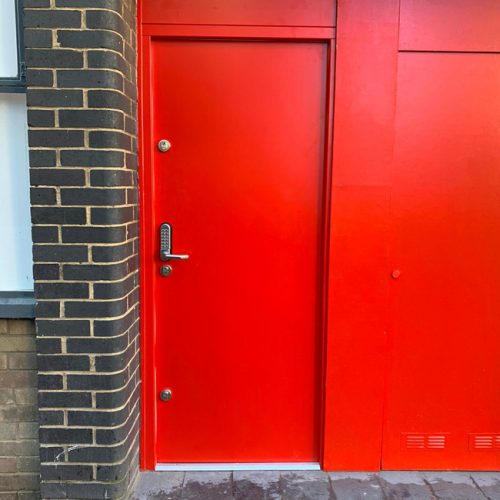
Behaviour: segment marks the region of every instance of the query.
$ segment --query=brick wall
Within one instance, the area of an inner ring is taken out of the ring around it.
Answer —
[[[139,384],[138,291],[138,204],[136,159],[136,75],[135,0],[25,0],[25,31],[29,136],[36,310],[40,423],[41,490],[44,498],[120,498],[125,496],[138,471]]]
[[[35,330],[33,320],[12,320],[0,319],[0,500],[25,500],[38,498],[39,480],[38,431],[36,371]]]

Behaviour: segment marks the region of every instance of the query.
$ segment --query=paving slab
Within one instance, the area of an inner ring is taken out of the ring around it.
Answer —
[[[500,472],[474,472],[470,474],[471,478],[477,486],[489,500],[500,500]]]
[[[487,500],[485,496],[482,492],[474,483],[469,473],[453,472],[423,472],[423,476],[435,496],[440,500]]]
[[[184,500],[220,500],[233,499],[232,490],[232,472],[186,472],[185,475],[181,499]]]
[[[161,472],[141,472],[138,481],[135,491],[130,500],[180,500],[184,478],[184,472],[171,472],[167,473]]]
[[[333,494],[337,500],[384,500],[382,489],[374,474],[364,473],[337,473],[329,473]]]
[[[277,471],[235,471],[233,474],[233,495],[235,500],[282,500],[282,496],[280,492],[280,482],[281,474]]]
[[[334,500],[335,498],[331,489],[328,474],[321,471],[309,471],[307,472],[282,472],[280,482],[282,495],[283,499],[290,500]]]
[[[421,473],[417,472],[411,472],[387,471],[377,474],[378,480],[383,492],[384,497],[388,500],[398,500],[402,499],[421,500],[427,500],[435,498],[429,486],[425,481]]]
[[[229,471],[225,472],[141,472],[135,492],[130,500],[400,500],[500,500],[500,473],[490,472],[382,472],[377,474],[371,473],[327,473],[319,471]]]

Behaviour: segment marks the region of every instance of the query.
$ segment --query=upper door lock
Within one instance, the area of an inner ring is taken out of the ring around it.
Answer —
[[[173,259],[181,260],[185,260],[189,258],[189,255],[185,254],[171,254],[172,240],[172,230],[170,224],[166,223],[162,223],[160,227],[160,259],[163,261],[167,261]]]
[[[171,148],[171,143],[167,139],[163,139],[158,142],[158,148],[160,152],[168,152]]]

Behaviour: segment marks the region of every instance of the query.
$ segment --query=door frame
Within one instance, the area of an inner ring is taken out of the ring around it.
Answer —
[[[156,265],[149,256],[154,252],[154,229],[151,224],[146,222],[153,220],[154,203],[154,188],[153,169],[145,167],[153,163],[152,111],[151,113],[152,89],[150,59],[153,39],[188,40],[216,39],[221,40],[262,41],[315,42],[327,44],[327,63],[325,109],[325,136],[323,210],[323,250],[321,298],[323,319],[321,328],[323,350],[321,372],[324,381],[326,370],[327,305],[328,289],[328,265],[330,222],[330,197],[333,127],[333,104],[335,37],[335,29],[320,27],[221,26],[201,25],[141,25],[139,13],[138,19],[139,47],[139,142],[140,216],[140,235],[141,283],[140,290],[141,308],[141,415],[141,468],[154,471],[157,465],[156,446],[157,433],[156,418],[157,393],[155,381],[155,327],[153,290],[150,284]],[[323,383],[321,400],[322,414],[321,429],[324,429],[325,388]],[[324,432],[320,432],[320,454],[322,467],[324,454]]]

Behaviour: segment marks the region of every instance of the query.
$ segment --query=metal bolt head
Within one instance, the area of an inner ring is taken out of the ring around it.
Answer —
[[[400,270],[397,269],[395,270],[391,273],[392,278],[395,279],[399,279],[399,278],[401,274]]]
[[[164,277],[166,277],[170,276],[173,270],[171,266],[169,265],[162,265],[160,268],[160,275]]]
[[[158,148],[160,152],[168,152],[171,148],[171,144],[168,140],[164,139],[158,142]]]
[[[169,389],[165,389],[160,392],[159,396],[161,400],[166,402],[170,400],[172,397],[172,391]]]

